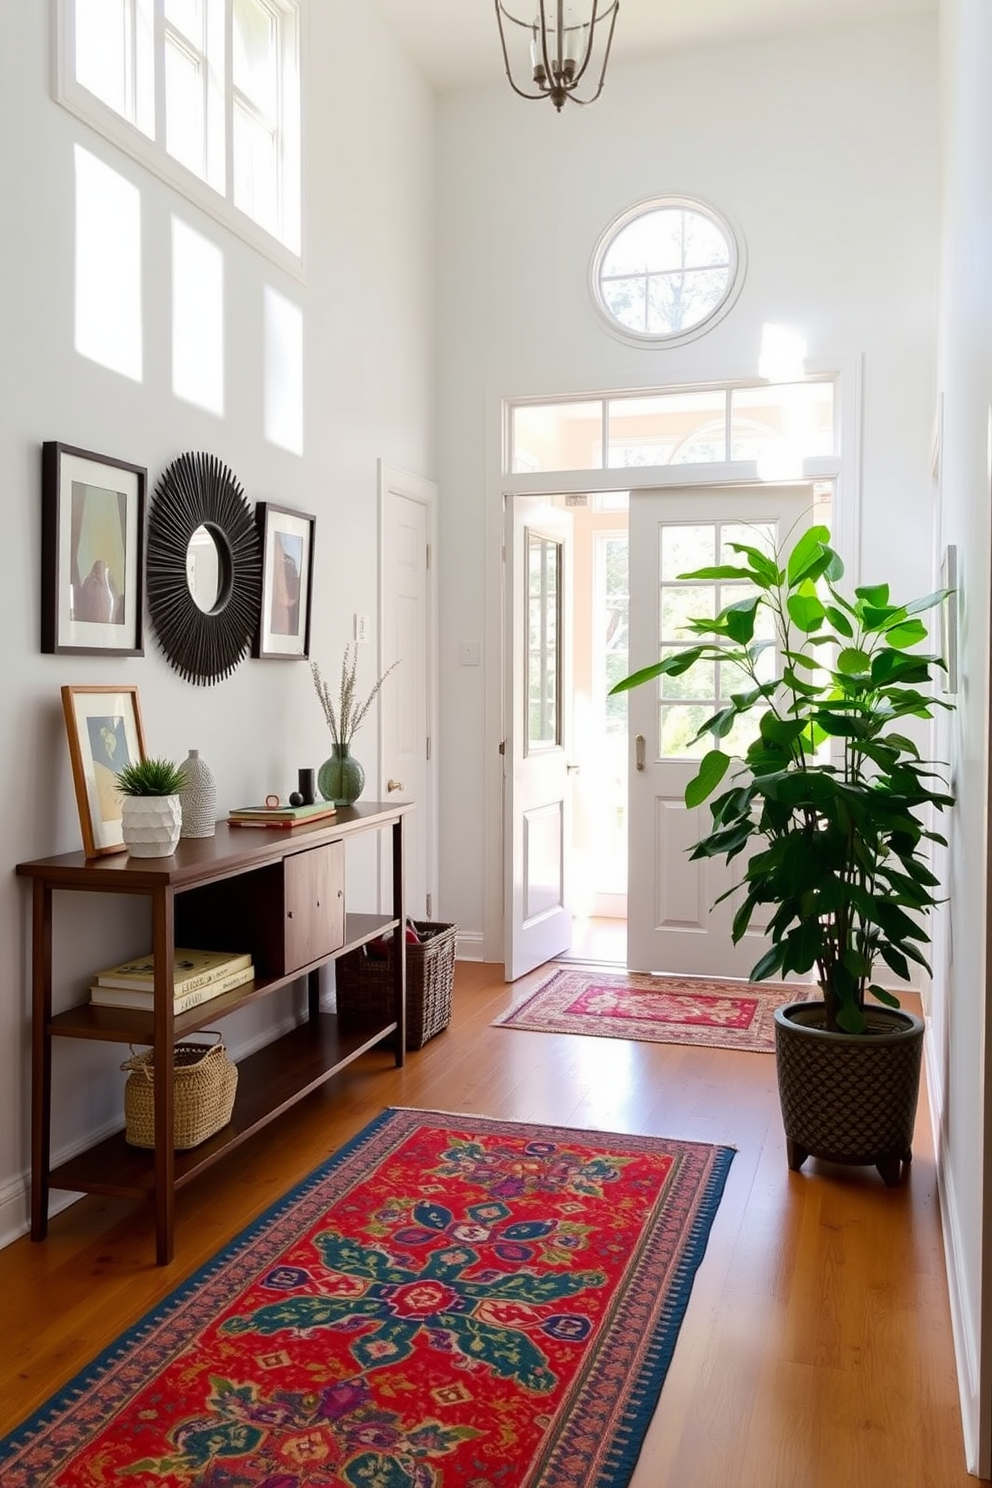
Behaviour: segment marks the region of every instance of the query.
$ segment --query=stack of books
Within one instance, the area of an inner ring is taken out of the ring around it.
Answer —
[[[232,810],[227,817],[228,824],[244,826],[287,828],[333,816],[337,809],[330,801],[321,801],[313,804],[300,806],[258,807],[248,806]]]
[[[178,1014],[253,980],[255,975],[251,954],[176,948],[174,952],[174,1013]],[[90,989],[90,1003],[98,1006],[145,1010],[154,1008],[154,957],[149,955],[98,972]]]

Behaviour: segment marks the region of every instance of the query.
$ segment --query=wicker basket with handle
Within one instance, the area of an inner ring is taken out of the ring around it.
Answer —
[[[447,1027],[450,1020],[458,925],[414,920],[410,922],[421,938],[420,943],[406,943],[406,1049],[419,1050],[426,1041]],[[393,988],[392,951],[379,960],[368,956],[364,947],[338,958],[335,969],[338,1013],[344,1027],[387,1018],[391,1015]]]
[[[180,1043],[174,1046],[174,1098],[173,1146],[182,1151],[199,1145],[230,1121],[237,1087],[238,1072],[216,1030],[207,1030],[217,1036],[216,1044]],[[137,1054],[132,1047],[131,1057],[120,1068],[130,1072],[125,1084],[124,1099],[126,1124],[125,1137],[128,1144],[151,1149],[155,1144],[154,1095],[154,1049]]]

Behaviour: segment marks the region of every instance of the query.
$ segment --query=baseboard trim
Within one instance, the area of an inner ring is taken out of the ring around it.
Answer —
[[[963,1266],[959,1263],[963,1252],[952,1173],[945,1160],[942,1127],[945,1094],[941,1077],[932,1057],[933,1040],[924,1040],[925,1062],[937,1176],[939,1207],[962,1422],[966,1468],[972,1474],[979,1475],[979,1458],[978,1347],[969,1320],[968,1299],[962,1288]]]
[[[477,962],[485,961],[484,950],[484,938],[482,932],[469,932],[459,931],[456,943],[456,959]]]

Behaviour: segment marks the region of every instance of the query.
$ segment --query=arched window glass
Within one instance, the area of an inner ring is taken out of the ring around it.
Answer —
[[[728,222],[710,207],[690,199],[666,198],[638,204],[612,223],[598,246],[593,262],[592,287],[596,303],[611,325],[629,338],[642,342],[676,344],[700,335],[723,316],[735,299],[743,278],[744,257],[740,240]]]

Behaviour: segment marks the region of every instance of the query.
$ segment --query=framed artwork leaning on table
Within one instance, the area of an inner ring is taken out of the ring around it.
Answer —
[[[122,829],[122,801],[115,776],[125,766],[145,759],[145,745],[136,686],[62,686],[61,693],[76,798],[85,855],[91,857],[125,850]]]

